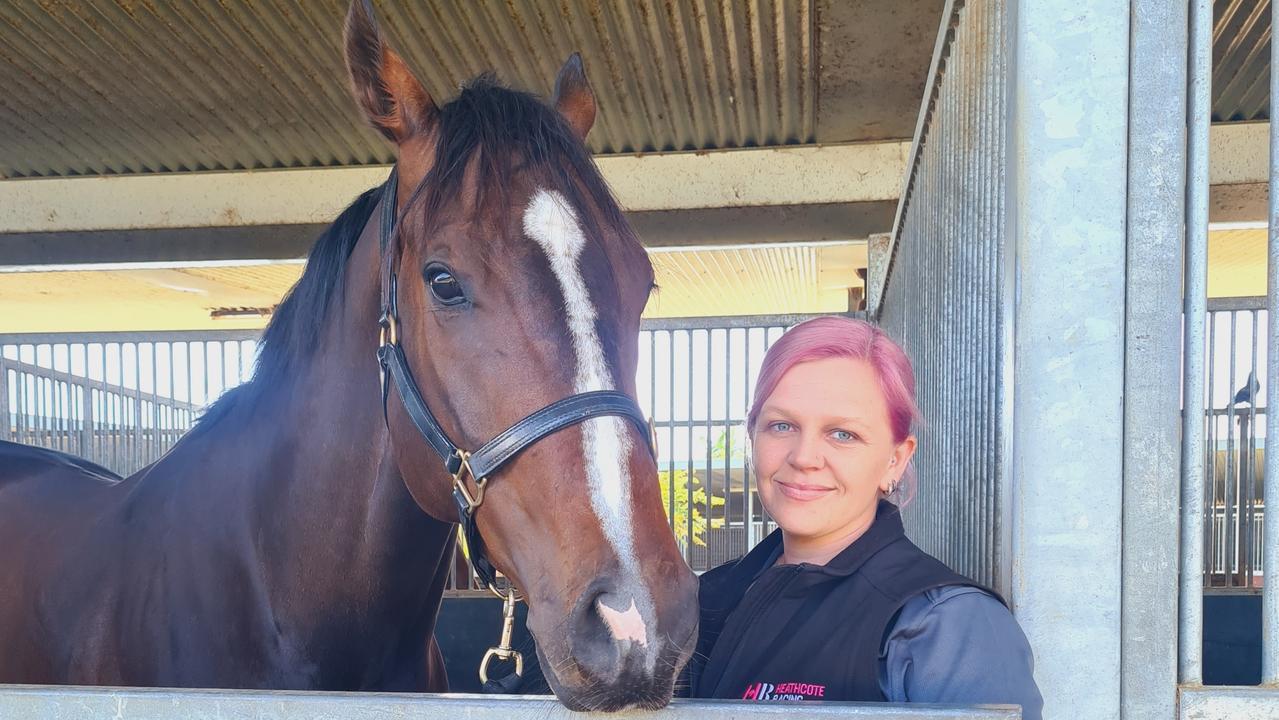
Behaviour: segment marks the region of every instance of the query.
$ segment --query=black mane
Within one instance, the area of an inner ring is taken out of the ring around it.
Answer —
[[[364,228],[377,206],[382,194],[382,185],[362,193],[320,236],[309,251],[303,274],[276,309],[259,342],[254,372],[249,381],[229,391],[207,408],[198,420],[195,429],[211,426],[228,414],[243,401],[257,396],[262,388],[274,387],[292,372],[296,363],[310,356],[318,341],[328,309],[344,275],[345,266]]]
[[[438,137],[432,169],[421,185],[421,198],[411,198],[405,206],[420,203],[424,218],[439,218],[442,210],[459,200],[469,167],[474,166],[479,193],[475,208],[482,213],[506,213],[515,169],[533,173],[564,194],[576,208],[594,207],[600,211],[602,224],[630,235],[621,212],[586,148],[559,113],[531,94],[503,87],[488,73],[465,85],[458,97],[438,110]],[[253,377],[246,383],[229,391],[202,414],[195,429],[210,427],[240,404],[257,398],[265,389],[280,386],[315,350],[335,293],[339,292],[347,261],[383,193],[380,186],[365,192],[319,237],[309,253],[304,274],[275,311],[262,336]],[[598,237],[598,221],[588,213],[579,219],[586,225],[588,237]]]

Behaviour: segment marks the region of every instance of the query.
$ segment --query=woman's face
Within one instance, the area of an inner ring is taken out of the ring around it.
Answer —
[[[761,501],[788,539],[814,543],[840,540],[870,525],[880,493],[888,493],[901,476],[916,446],[912,435],[900,443],[894,443],[887,405],[875,370],[864,360],[848,358],[833,358],[799,363],[786,372],[762,407],[753,431],[753,456]]]

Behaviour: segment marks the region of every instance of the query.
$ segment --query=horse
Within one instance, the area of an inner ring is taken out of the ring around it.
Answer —
[[[303,274],[264,330],[252,379],[221,397],[162,459],[126,478],[8,443],[0,449],[0,683],[401,691],[445,691],[432,636],[460,522],[473,560],[489,581],[498,572],[523,593],[541,667],[559,701],[576,710],[656,709],[667,704],[696,636],[696,580],[676,546],[661,505],[650,439],[634,401],[639,318],[653,285],[652,267],[583,144],[596,114],[595,98],[576,54],[561,68],[550,104],[481,75],[440,107],[384,39],[366,0],[354,0],[347,15],[344,40],[349,79],[362,113],[396,148],[397,162],[387,183],[357,198],[315,242]]]

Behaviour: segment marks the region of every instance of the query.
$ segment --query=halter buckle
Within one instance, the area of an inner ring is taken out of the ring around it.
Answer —
[[[384,347],[388,345],[398,345],[398,324],[395,316],[388,312],[384,312],[378,321],[379,327],[379,346]]]
[[[460,493],[467,505],[468,514],[473,513],[481,505],[483,501],[488,478],[476,478],[469,464],[470,453],[459,449],[457,452],[460,462],[458,470],[452,475],[455,490]],[[476,487],[476,492],[473,496],[467,486],[466,479],[467,475],[471,477]]]
[[[515,606],[519,599],[517,592],[513,586],[505,593],[499,593],[494,587],[490,586],[489,590],[504,598],[503,619],[503,626],[500,640],[498,646],[488,649],[481,662],[479,669],[479,676],[482,683],[488,683],[488,668],[493,659],[515,662],[515,675],[522,678],[523,666],[522,654],[511,647],[511,641],[515,616]]]

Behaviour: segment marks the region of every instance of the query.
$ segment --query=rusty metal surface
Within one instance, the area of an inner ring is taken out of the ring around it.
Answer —
[[[819,101],[817,111],[816,142],[823,143],[850,139],[867,140],[907,138],[912,136],[945,0],[818,0],[817,31],[819,65]]]

